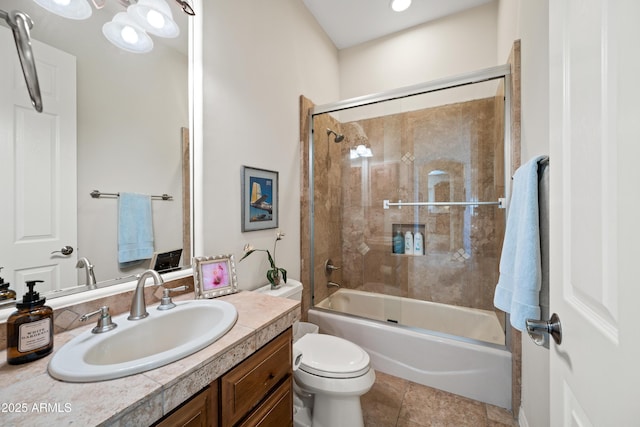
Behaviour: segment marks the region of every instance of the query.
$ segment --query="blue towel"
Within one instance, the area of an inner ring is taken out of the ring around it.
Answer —
[[[538,192],[538,161],[547,156],[540,156],[530,160],[519,168],[514,174],[512,192],[500,263],[500,274],[494,297],[494,306],[510,314],[511,325],[522,332],[526,329],[525,323],[526,319],[540,319],[539,295],[541,283],[541,265],[539,219]]]
[[[152,258],[154,247],[151,204],[151,198],[147,195],[128,193],[119,193],[118,228],[118,260],[120,264]]]

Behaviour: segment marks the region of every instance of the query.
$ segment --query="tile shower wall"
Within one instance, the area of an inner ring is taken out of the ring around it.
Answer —
[[[383,200],[401,201],[497,201],[504,193],[503,165],[502,104],[495,97],[341,124],[340,132],[345,134],[347,144],[316,144],[316,203],[327,205],[329,221],[321,221],[316,208],[316,237],[327,232],[330,238],[340,236],[342,261],[341,282],[344,287],[449,304],[493,310],[493,294],[498,275],[498,266],[504,227],[504,211],[496,206],[458,207],[410,207],[383,209]],[[425,256],[392,254],[392,229],[399,224],[417,224],[424,233]],[[374,157],[349,159],[349,149],[361,143],[368,144]],[[316,119],[315,128],[320,128],[327,119],[323,116]],[[334,157],[327,149],[341,149],[340,157]],[[335,171],[340,161],[340,172]]]

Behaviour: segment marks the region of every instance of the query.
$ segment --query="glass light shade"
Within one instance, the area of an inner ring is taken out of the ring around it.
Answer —
[[[48,11],[57,15],[70,19],[81,20],[88,19],[92,14],[92,9],[87,0],[34,0],[34,2]]]
[[[118,12],[110,22],[104,24],[102,30],[105,37],[114,45],[124,50],[134,53],[147,53],[153,49],[153,42],[150,36],[135,22],[131,18],[126,12]]]
[[[409,8],[411,4],[411,0],[392,0],[391,3],[391,8],[396,12],[400,12],[404,11]]]
[[[168,38],[174,38],[178,36],[180,32],[179,27],[173,19],[172,13],[170,7],[165,0],[139,0],[138,2],[128,7],[127,12],[144,30],[156,36]]]

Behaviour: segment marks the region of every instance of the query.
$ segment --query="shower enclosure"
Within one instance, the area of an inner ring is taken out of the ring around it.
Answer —
[[[505,375],[505,388],[510,389],[510,355],[506,349],[505,314],[492,307],[504,231],[511,170],[511,87],[510,65],[505,65],[410,87],[320,106],[301,98],[301,111],[310,111],[303,124],[308,143],[303,144],[302,244],[304,281],[308,284],[303,302],[303,313],[309,307],[309,318],[330,333],[340,334],[344,328],[325,324],[318,314],[329,313],[356,319],[369,318],[375,324],[414,334],[444,337],[452,342],[452,349],[459,348],[458,343],[470,344],[481,351],[500,351],[498,367],[487,369],[488,376]],[[456,371],[450,367],[433,369],[439,362],[432,360],[430,366],[411,368],[407,375],[425,374],[439,381],[444,371]],[[349,337],[373,354],[372,360],[390,360],[399,356],[381,355],[374,345],[356,341],[369,333],[360,331]],[[508,407],[505,397],[488,402]],[[449,390],[486,401],[472,392]],[[436,353],[434,349],[426,348],[423,352]],[[453,357],[444,355],[443,362]],[[463,356],[474,360],[479,356]]]

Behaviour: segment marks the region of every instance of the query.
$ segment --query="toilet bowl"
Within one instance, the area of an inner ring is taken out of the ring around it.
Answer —
[[[360,397],[371,389],[375,381],[375,372],[370,366],[370,356],[361,348],[355,344],[342,338],[324,334],[312,333],[304,334],[304,330],[316,332],[318,326],[301,323],[294,326],[302,333],[294,338],[294,427],[364,427]],[[303,284],[290,278],[281,289],[272,290],[269,285],[255,290],[262,293],[301,301]]]
[[[375,372],[370,366],[369,355],[360,347],[342,338],[323,334],[306,334],[294,344],[294,350],[302,354],[299,365],[293,374],[299,398],[295,400],[297,406],[293,421],[296,427],[309,427],[307,419],[310,413],[312,427],[363,427],[363,423],[360,396],[370,390],[375,380]]]

